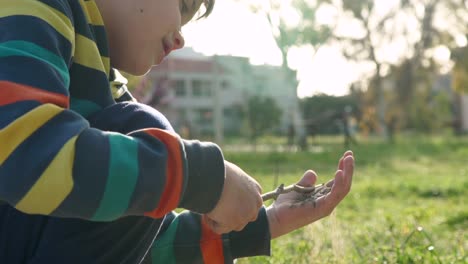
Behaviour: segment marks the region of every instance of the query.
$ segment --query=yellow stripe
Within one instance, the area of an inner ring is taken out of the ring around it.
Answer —
[[[25,212],[32,214],[50,214],[56,209],[71,192],[74,184],[72,174],[73,176],[73,165],[75,153],[75,144],[78,137],[77,135],[68,141],[57,154],[44,172],[29,191],[19,202],[15,207],[19,210]]]
[[[101,59],[104,65],[106,75],[107,73],[107,76],[110,72],[110,59],[109,57],[101,56]]]
[[[104,24],[101,15],[95,2],[93,1],[88,1],[80,0],[79,2],[82,7],[90,24],[94,25],[103,26]]]
[[[0,131],[0,143],[1,147],[0,156],[0,166],[7,158],[17,147],[20,144],[30,136],[34,132],[50,119],[60,113],[63,109],[59,107],[52,104],[45,104],[38,107],[33,110],[22,116],[12,123]]]
[[[98,26],[104,26],[104,23],[98,8],[95,2],[96,1],[88,1],[80,0],[79,2],[85,14],[87,20],[89,24],[95,25]],[[105,72],[107,76],[110,71],[110,61],[109,57],[101,56],[101,60],[104,67],[104,70]],[[83,37],[84,39],[84,36],[80,36]]]
[[[95,42],[88,38],[80,34],[76,34],[76,51],[74,59],[73,57],[74,62],[93,69],[104,72],[106,73],[104,63],[100,57],[96,56],[99,52],[98,48]]]
[[[65,15],[59,11],[38,1],[17,0],[13,1],[9,0],[0,0],[1,5],[0,12],[0,18],[5,17],[17,15],[27,15],[36,17],[42,19],[54,28],[58,32],[66,38],[73,46],[74,42],[74,31],[73,26],[69,18]]]

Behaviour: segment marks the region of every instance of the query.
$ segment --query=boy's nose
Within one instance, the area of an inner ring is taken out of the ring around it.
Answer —
[[[185,43],[184,37],[182,35],[180,31],[177,31],[174,35],[174,41],[173,50],[175,50],[183,48]]]

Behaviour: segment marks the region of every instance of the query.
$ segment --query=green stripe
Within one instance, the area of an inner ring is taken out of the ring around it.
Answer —
[[[124,214],[128,207],[137,182],[139,170],[138,169],[138,142],[127,136],[116,133],[109,133],[110,152],[109,169],[109,173],[104,193],[98,209],[92,218],[92,220],[106,221],[116,219]]]
[[[158,238],[154,243],[152,247],[151,252],[152,263],[155,264],[163,263],[166,264],[176,264],[176,260],[174,252],[174,244],[179,222],[180,217],[176,217],[174,221],[173,221],[168,229],[162,234]]]
[[[67,65],[63,59],[59,56],[31,42],[25,41],[9,41],[0,43],[0,57],[17,56],[22,56],[29,57],[45,62],[51,66],[60,74],[62,78],[65,83],[65,87],[69,87],[70,82],[70,78]]]
[[[102,109],[99,105],[93,102],[88,100],[75,98],[71,98],[70,101],[70,109],[80,114],[81,116],[86,117]]]

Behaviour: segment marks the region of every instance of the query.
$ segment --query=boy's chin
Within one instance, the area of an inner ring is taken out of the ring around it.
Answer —
[[[119,65],[112,66],[115,68],[122,71],[135,76],[140,76],[144,75],[150,71],[152,67],[152,65],[140,65],[134,64],[136,65],[123,65],[119,67]]]

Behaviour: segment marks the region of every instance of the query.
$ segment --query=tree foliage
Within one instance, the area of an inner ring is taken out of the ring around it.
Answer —
[[[395,129],[395,124],[409,128],[417,127],[429,132],[436,124],[433,119],[441,110],[431,106],[435,104],[440,104],[441,100],[436,100],[432,90],[442,71],[447,69],[447,62],[438,62],[435,57],[436,50],[442,47],[450,50],[457,49],[456,37],[467,33],[468,14],[466,1],[452,0],[441,1],[437,0],[401,0],[386,12],[379,11],[376,0],[336,0],[333,5],[343,14],[349,16],[348,20],[354,20],[364,34],[358,35],[344,36],[335,31],[334,37],[340,42],[343,49],[343,54],[349,59],[357,61],[371,61],[375,67],[375,71],[367,86],[371,103],[364,106],[376,110],[377,118],[389,130]],[[464,68],[461,56],[454,70],[456,88],[464,85]],[[392,57],[387,55],[395,43],[404,44],[403,52],[394,52]]]
[[[349,108],[353,117],[359,118],[361,114],[359,107],[359,103],[355,97],[351,96],[332,96],[321,94],[306,98],[301,100],[301,109],[302,109],[308,134],[336,134],[340,133],[341,119],[345,108]]]
[[[468,94],[468,45],[457,49],[452,53],[452,57],[455,62],[453,73],[453,87],[456,92],[460,94]]]
[[[251,138],[254,142],[260,136],[271,130],[276,127],[279,123],[281,119],[282,111],[275,101],[275,100],[269,97],[252,96],[248,99],[246,115]]]
[[[310,45],[316,48],[330,43],[340,45],[344,57],[358,63],[373,65],[373,74],[361,77],[361,91],[360,108],[367,120],[377,121],[377,130],[385,132],[389,129],[417,127],[428,131],[432,130],[430,119],[438,115],[438,108],[432,106],[442,104],[441,96],[434,96],[433,87],[440,75],[451,70],[451,63],[455,65],[452,70],[454,89],[459,92],[468,92],[468,54],[466,42],[468,38],[468,0],[400,0],[391,2],[372,0],[279,0],[257,1],[248,1],[256,12],[265,14],[270,24],[277,43],[283,55],[283,63],[286,64],[287,55],[291,48],[303,45]],[[325,7],[335,10],[332,23],[322,24],[317,17],[318,12]],[[440,49],[452,52],[451,62],[436,60],[435,56]],[[284,9],[298,16],[296,23],[291,24],[283,13]],[[423,121],[430,124],[422,125]]]

